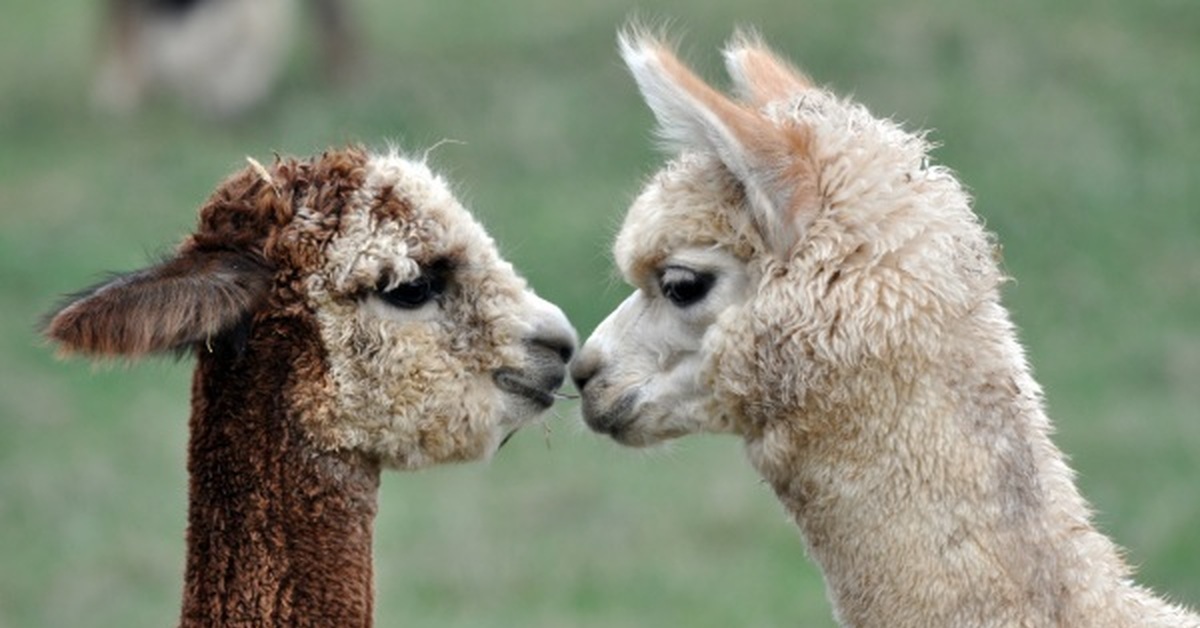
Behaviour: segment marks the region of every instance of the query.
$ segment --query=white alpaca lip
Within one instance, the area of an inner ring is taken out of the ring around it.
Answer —
[[[582,411],[585,422],[593,431],[608,435],[619,442],[623,442],[628,429],[636,420],[637,416],[631,413],[637,400],[637,393],[630,393],[622,395],[609,407],[602,410],[598,408],[593,396],[584,393]]]
[[[527,380],[523,372],[512,368],[500,368],[493,373],[493,381],[501,390],[524,398],[532,402],[540,408],[545,409],[552,406],[556,397],[555,392],[561,384],[563,377],[559,377],[552,387],[544,388],[536,385]]]

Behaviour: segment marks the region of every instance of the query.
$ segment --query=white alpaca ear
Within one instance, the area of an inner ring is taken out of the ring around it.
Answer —
[[[771,123],[758,113],[734,102],[708,85],[685,66],[663,42],[637,29],[630,29],[619,34],[620,52],[658,123],[658,136],[669,148],[680,150],[700,150],[714,153],[743,185],[756,222],[766,240],[779,255],[786,255],[799,236],[799,228],[792,211],[793,192],[784,181],[779,181],[781,161],[788,158],[787,146]]]
[[[788,98],[812,88],[812,82],[808,77],[770,50],[759,34],[753,31],[738,29],[722,51],[727,70],[733,82],[736,93],[743,101],[758,107],[770,102]]]

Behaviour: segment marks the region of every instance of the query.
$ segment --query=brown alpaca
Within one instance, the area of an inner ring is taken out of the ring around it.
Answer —
[[[694,75],[662,41],[634,31],[621,37],[621,52],[659,123],[660,136],[682,153],[652,179],[629,211],[614,247],[616,262],[636,291],[592,333],[572,368],[588,425],[627,445],[647,445],[698,431],[735,433],[745,440],[748,456],[794,518],[822,572],[841,624],[880,627],[1200,626],[1200,618],[1136,585],[1116,546],[1094,528],[1062,455],[1051,441],[1041,399],[998,293],[1002,278],[991,243],[952,172],[930,164],[923,139],[813,85],[753,37],[736,36],[724,53],[740,99],[729,99]]]
[[[381,468],[409,469],[439,463],[486,458],[515,430],[551,405],[574,346],[574,332],[558,308],[535,296],[496,251],[493,241],[423,163],[349,148],[308,160],[280,159],[269,169],[253,164],[225,181],[200,210],[199,226],[168,260],[143,270],[115,277],[76,296],[49,318],[45,333],[66,352],[105,358],[167,352],[195,352],[188,464],[190,488],[182,625],[369,626],[372,622],[372,528]]]

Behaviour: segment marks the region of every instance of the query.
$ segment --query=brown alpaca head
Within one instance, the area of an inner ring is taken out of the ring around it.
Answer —
[[[168,259],[144,269],[120,275],[73,296],[50,317],[44,332],[65,353],[104,359],[190,351],[238,356],[257,342],[294,342],[316,347],[304,364],[272,364],[301,382],[278,394],[317,449],[360,452],[393,469],[488,457],[508,435],[551,405],[574,346],[574,331],[558,308],[536,296],[497,251],[494,242],[423,162],[349,148],[308,160],[280,159],[267,169],[255,163],[223,182],[200,210],[199,226]],[[299,330],[308,337],[289,339],[283,330]]]

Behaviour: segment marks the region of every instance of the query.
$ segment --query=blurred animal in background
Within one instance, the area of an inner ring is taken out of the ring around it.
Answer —
[[[1063,455],[1050,440],[1051,424],[998,289],[1004,280],[991,241],[953,172],[931,163],[925,139],[813,84],[752,35],[736,35],[723,51],[737,97],[727,97],[692,73],[662,39],[633,28],[620,38],[620,50],[657,122],[659,137],[679,154],[650,181],[630,208],[614,247],[615,262],[636,291],[596,328],[571,368],[588,425],[626,445],[643,446],[696,432],[734,433],[744,439],[749,458],[793,517],[820,566],[841,624],[856,627],[1111,626],[1200,627],[1200,618],[1136,585],[1118,547],[1095,528]]]
[[[104,12],[102,57],[94,85],[94,101],[99,108],[116,113],[131,113],[158,89],[167,92],[201,115],[217,119],[236,117],[264,101],[276,87],[294,38],[299,0],[108,0]],[[350,74],[356,54],[354,31],[348,0],[306,0],[317,36],[323,71],[328,79],[336,80]]]
[[[71,297],[49,320],[44,334],[65,352],[104,360],[168,353],[195,355],[188,463],[190,487],[182,626],[369,626],[373,604],[372,533],[381,468],[408,469],[490,457],[509,436],[552,405],[575,345],[575,333],[559,308],[538,297],[497,251],[493,240],[423,162],[351,148],[305,160],[281,159],[268,168],[255,163],[223,181],[200,211],[199,226],[169,258],[142,270],[117,276]]]

